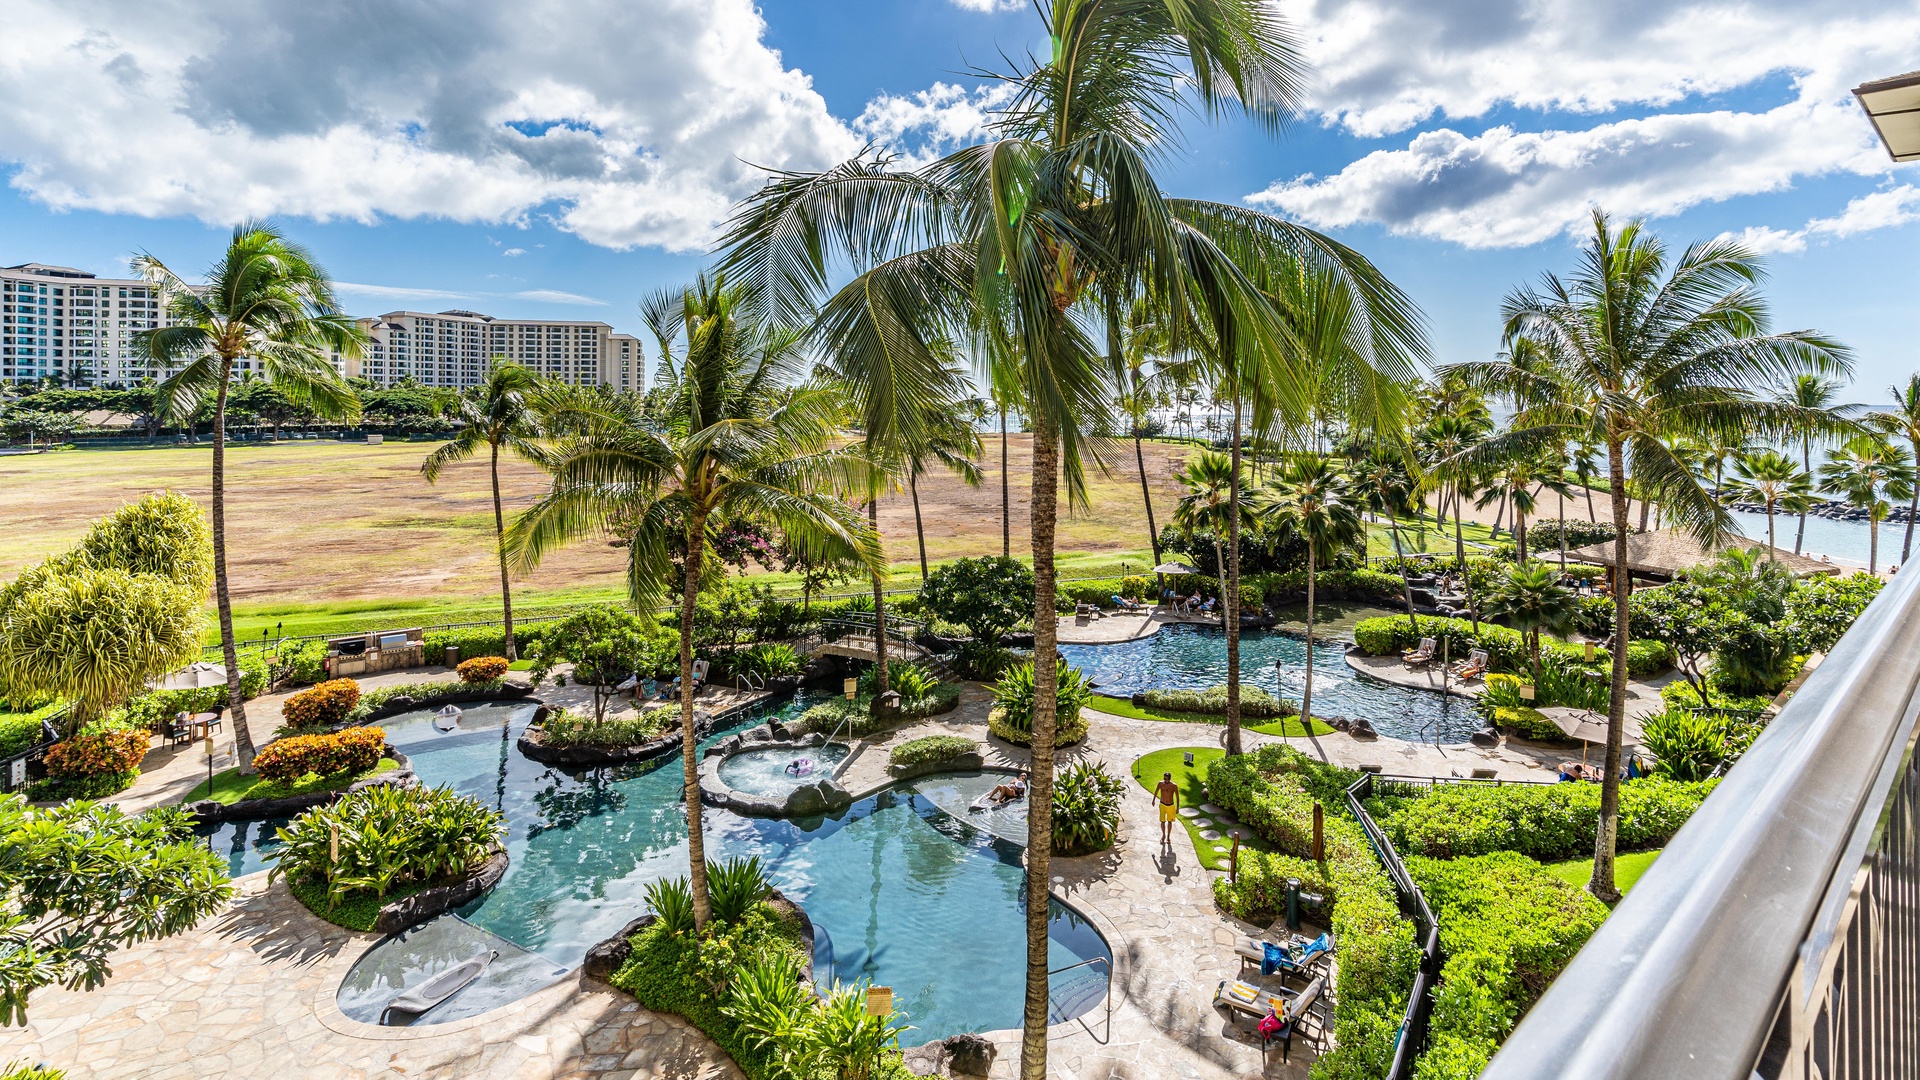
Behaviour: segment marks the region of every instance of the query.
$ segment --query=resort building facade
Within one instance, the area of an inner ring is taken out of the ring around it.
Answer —
[[[645,355],[640,340],[601,322],[502,319],[464,309],[431,313],[398,311],[360,321],[371,339],[362,357],[336,358],[342,374],[386,385],[410,378],[426,386],[465,387],[479,384],[491,358],[502,356],[525,365],[542,376],[573,384],[600,385],[619,390],[644,390]]]
[[[0,269],[0,382],[32,382],[53,376],[68,384],[130,385],[166,375],[135,352],[133,334],[164,324],[157,288],[140,279],[103,279],[74,268],[28,263]]]

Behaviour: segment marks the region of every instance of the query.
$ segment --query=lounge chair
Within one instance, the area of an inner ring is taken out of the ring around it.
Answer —
[[[1283,976],[1296,975],[1305,979],[1317,975],[1325,966],[1333,951],[1331,935],[1323,933],[1317,938],[1304,944],[1296,958],[1289,949],[1289,957],[1281,962],[1278,970]],[[1244,968],[1249,964],[1259,968],[1265,964],[1267,942],[1251,938],[1242,938],[1234,950]]]
[[[1325,977],[1317,977],[1299,991],[1271,991],[1237,980],[1221,980],[1216,989],[1214,1006],[1226,1005],[1230,1012],[1260,1018],[1275,1015],[1281,1020],[1278,1028],[1262,1037],[1263,1061],[1268,1044],[1274,1039],[1282,1041],[1283,1061],[1288,1060],[1292,1036],[1304,1022],[1313,1021],[1322,1037],[1327,1028],[1320,999],[1326,983]]]
[[[1468,680],[1482,676],[1487,672],[1490,664],[1490,656],[1486,650],[1474,649],[1467,659],[1456,664],[1452,670],[1454,676],[1462,680]]]
[[[1429,637],[1423,637],[1416,648],[1403,652],[1403,665],[1411,667],[1429,663],[1434,659],[1438,649],[1436,639]]]
[[[1112,596],[1113,603],[1119,610],[1130,613],[1136,613],[1147,610],[1147,605],[1116,594]]]

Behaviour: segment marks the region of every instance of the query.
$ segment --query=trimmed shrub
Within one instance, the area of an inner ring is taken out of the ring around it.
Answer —
[[[45,763],[50,777],[63,780],[80,780],[122,776],[130,771],[136,771],[148,750],[150,738],[145,730],[122,729],[77,735],[55,744],[46,750]]]
[[[589,745],[596,746],[635,746],[651,741],[661,734],[663,719],[672,718],[677,722],[679,712],[677,708],[654,709],[640,715],[596,721],[591,715],[576,714],[567,708],[552,710],[541,722],[542,741],[551,746]]]
[[[425,655],[437,662],[442,658],[447,647],[458,648],[458,660],[487,656],[500,656],[506,654],[504,627],[490,626],[426,632],[423,638]],[[550,627],[558,625],[558,619],[544,622],[515,625],[515,642],[518,655],[527,656],[530,649],[544,641]]]
[[[1435,990],[1428,1045],[1415,1066],[1416,1080],[1470,1080],[1478,1076],[1513,1028],[1606,918],[1608,909],[1584,891],[1553,876],[1541,864],[1518,854],[1505,852],[1451,861],[1409,858],[1406,865],[1436,914],[1446,961]]]
[[[282,705],[283,718],[291,726],[305,728],[333,725],[345,722],[362,699],[358,683],[345,677],[320,683],[309,689],[290,696]]]
[[[1401,853],[1437,858],[1461,858],[1513,850],[1545,863],[1590,855],[1598,820],[1602,785],[1583,783],[1484,786],[1446,785],[1418,798],[1381,797],[1369,801],[1369,810]],[[1718,782],[1687,783],[1648,777],[1620,786],[1619,849],[1632,850],[1662,846],[1680,828]]]
[[[295,685],[310,685],[321,681],[325,678],[326,642],[317,640],[303,642],[282,648],[277,657],[277,663],[283,667],[282,682]]]
[[[490,683],[503,679],[509,669],[509,662],[505,657],[495,656],[483,656],[461,661],[456,668],[456,673],[464,684],[481,684]]]
[[[1145,706],[1156,709],[1219,716],[1224,716],[1227,708],[1226,686],[1222,685],[1201,691],[1152,689],[1144,692]],[[1242,717],[1256,719],[1297,716],[1299,712],[1297,703],[1276,698],[1260,687],[1242,684],[1240,705]]]
[[[911,740],[893,748],[888,756],[890,764],[900,766],[939,763],[949,761],[974,752],[979,748],[974,740],[952,735],[933,735]]]
[[[260,749],[254,760],[255,770],[266,780],[278,782],[291,782],[309,774],[327,776],[345,772],[360,772],[373,768],[384,752],[385,731],[378,727],[354,727],[330,734],[293,736],[274,740]]]
[[[1398,574],[1363,568],[1347,569],[1321,569],[1317,570],[1314,581],[1316,601],[1357,601],[1380,604],[1404,603],[1405,594],[1402,580]],[[1307,576],[1303,568],[1286,572],[1256,575],[1242,582],[1254,585],[1268,604],[1305,600]]]

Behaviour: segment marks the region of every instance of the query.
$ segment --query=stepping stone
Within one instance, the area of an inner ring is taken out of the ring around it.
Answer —
[[[1222,808],[1210,803],[1206,803],[1201,806],[1201,810],[1210,815],[1220,816],[1226,813]]]
[[[1235,837],[1244,841],[1253,838],[1254,834],[1251,830],[1244,827],[1234,827],[1228,830],[1228,835]]]
[[[1201,814],[1201,809],[1189,806],[1181,808],[1178,812],[1180,816],[1190,818],[1195,817]]]
[[[1222,839],[1222,834],[1217,831],[1210,829],[1204,829],[1199,833],[1203,839],[1212,841]]]

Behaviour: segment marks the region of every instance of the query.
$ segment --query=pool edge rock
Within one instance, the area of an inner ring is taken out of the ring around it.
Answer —
[[[816,733],[797,738],[780,736],[767,724],[730,737],[708,750],[699,765],[699,784],[702,802],[746,816],[765,818],[791,818],[821,816],[842,811],[854,801],[851,793],[833,777],[824,777],[812,783],[798,785],[783,798],[755,795],[733,789],[719,778],[719,769],[727,759],[744,751],[784,747],[818,746],[825,740]]]
[[[331,802],[345,795],[378,786],[409,786],[418,782],[410,758],[390,745],[385,745],[382,756],[397,762],[398,768],[358,780],[343,789],[335,789],[273,799],[248,800],[227,804],[208,799],[184,805],[203,824],[217,824],[238,821],[253,821],[296,816],[305,811]]]
[[[509,855],[504,846],[495,845],[492,854],[479,870],[458,881],[425,889],[382,906],[374,923],[373,932],[385,935],[397,933],[435,916],[462,906],[491,889],[504,877],[510,862]]]
[[[631,957],[631,938],[651,925],[658,917],[649,913],[631,921],[616,934],[593,945],[586,952],[580,968],[580,976],[610,984],[611,978]],[[804,907],[788,898],[776,888],[771,890],[766,902],[782,913],[791,913],[799,920],[805,961],[801,968],[803,982],[810,981],[814,958],[814,927]]]

